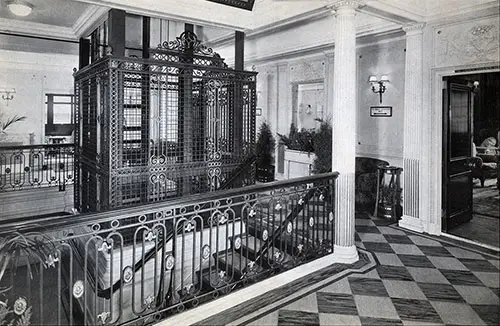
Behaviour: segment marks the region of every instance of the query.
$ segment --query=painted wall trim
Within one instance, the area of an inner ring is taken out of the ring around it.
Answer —
[[[109,9],[110,8],[93,5],[90,5],[82,15],[78,19],[75,23],[72,28],[76,38],[86,37],[91,32],[106,20]]]
[[[72,28],[68,27],[57,26],[33,22],[16,20],[12,19],[0,18],[0,31],[9,33],[30,35],[31,36],[40,36],[45,37],[49,35],[53,38],[65,40],[75,40],[76,38]]]

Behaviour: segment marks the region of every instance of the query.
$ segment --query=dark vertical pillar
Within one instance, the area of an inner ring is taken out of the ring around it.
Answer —
[[[189,23],[185,23],[185,29],[184,29],[187,33],[188,31],[190,32],[194,32],[194,25]]]
[[[244,32],[239,31],[235,31],[235,69],[238,70],[243,70],[244,68],[244,40],[245,36]]]
[[[150,78],[149,65],[144,65],[144,72],[141,79],[141,131],[142,165],[148,165],[154,147],[159,147],[159,137],[153,139],[154,143],[150,143],[151,136],[150,133],[151,126],[150,115]],[[150,39],[150,17],[142,17],[142,56],[145,60],[149,58]],[[145,175],[141,182],[141,202],[145,204],[148,200],[149,194],[148,188],[149,180],[149,175]]]
[[[84,38],[80,38],[79,43],[79,69],[81,69],[88,65],[89,65],[90,53],[90,40]]]
[[[149,53],[150,45],[150,18],[148,17],[143,17],[142,38],[142,57],[146,59],[150,57]]]
[[[123,57],[125,56],[125,19],[126,15],[125,11],[116,9],[110,9],[108,18],[109,26],[109,45],[112,49],[112,53],[114,56]]]
[[[186,67],[179,72],[179,87],[180,85],[178,100],[179,98],[178,113],[178,136],[180,148],[179,156],[184,164],[193,161],[192,148],[193,119],[192,104],[192,85],[193,81],[192,70],[191,68]],[[192,192],[191,189],[191,180],[187,177],[181,177],[180,187],[178,190],[180,195],[186,195]],[[192,63],[193,55],[193,49],[186,46],[184,55],[186,60],[185,62],[188,64]],[[184,32],[194,32],[194,24],[185,23]]]
[[[237,157],[242,155],[243,133],[243,110],[244,106],[243,99],[243,86],[241,78],[235,78],[236,82],[234,90],[234,102],[233,100],[234,118],[233,126],[234,130],[233,132],[234,142],[234,153]],[[240,31],[235,31],[235,70],[244,70],[244,33]]]
[[[98,45],[99,41],[98,34],[98,28],[91,33],[91,39],[90,54],[90,58],[92,64],[94,62],[99,58],[98,55],[97,56],[99,46]]]

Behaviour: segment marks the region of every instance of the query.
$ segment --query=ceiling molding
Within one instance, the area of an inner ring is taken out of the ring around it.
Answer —
[[[99,6],[94,5],[90,5],[85,11],[78,19],[75,23],[72,28],[74,34],[76,38],[80,38],[86,36],[101,24],[102,24],[107,17],[107,14],[110,8]]]
[[[0,31],[7,33],[21,34],[31,36],[45,37],[49,36],[54,39],[69,40],[74,41],[76,38],[72,28],[68,27],[57,26],[33,22],[10,19],[0,18]]]
[[[315,10],[308,13],[308,15],[299,15],[294,17],[286,22],[282,21],[275,24],[268,25],[264,28],[249,32],[245,36],[246,41],[259,37],[293,28],[293,27],[314,21],[325,17],[331,15],[327,8],[320,8],[323,10]],[[400,30],[401,25],[393,22],[383,21],[383,22],[360,26],[356,29],[356,36],[360,37],[372,34],[381,34]],[[230,45],[234,42],[234,33],[229,34],[210,41],[206,45],[213,48]]]
[[[477,18],[477,16],[482,16],[499,15],[500,11],[500,7],[497,1],[486,3],[479,5],[477,5],[466,8],[455,8],[451,10],[441,13],[433,15],[426,17],[426,22],[431,23],[439,23],[447,20],[451,20],[455,19],[460,20],[464,19]]]
[[[387,11],[377,8],[369,6],[365,6],[361,8],[360,7],[359,11],[364,14],[388,21],[398,24],[408,24],[416,22],[416,20],[410,19],[406,17]]]
[[[393,23],[394,22],[385,22],[381,23],[373,24],[361,26],[360,27],[356,32],[356,36],[357,38],[366,36],[370,35],[377,36],[388,34],[390,34],[401,30],[401,25]]]
[[[320,19],[329,15],[333,16],[330,9],[325,6],[303,13],[269,24],[253,29],[250,34],[253,37],[255,37],[269,34],[274,33],[291,28],[297,25],[308,23]]]
[[[286,30],[302,24],[309,23],[322,18],[326,16],[331,14],[329,9],[323,7],[304,13],[270,24],[251,30],[245,30],[245,38],[250,39]],[[234,41],[234,33],[228,33],[228,34],[209,41],[206,45],[211,47],[218,46],[223,46],[228,44]]]
[[[367,1],[366,6],[367,8],[361,8],[361,11],[365,10],[369,10],[369,8],[373,8],[377,10],[382,13],[384,12],[391,14],[384,17],[379,17],[389,20],[393,18],[400,17],[400,19],[408,20],[411,22],[419,22],[424,21],[424,12],[420,11],[417,14],[415,8],[407,9],[403,9],[387,3],[383,2],[376,0],[378,1]]]
[[[249,21],[248,17],[252,12],[224,5],[225,11],[229,10],[228,16],[237,17],[234,23],[225,23],[221,22],[220,17],[216,22],[211,18],[210,13],[221,12],[220,5],[209,1],[203,1],[201,6],[198,2],[196,6],[190,6],[192,16],[189,17],[180,13],[173,13],[172,7],[170,11],[159,9],[140,7],[136,5],[120,2],[120,0],[78,0],[78,1],[90,4],[124,10],[128,13],[146,16],[154,18],[159,18],[201,25],[211,26],[241,31],[243,31],[251,26],[247,25],[237,26],[236,20],[239,23]],[[181,12],[180,7],[184,10],[190,3],[187,1],[178,1],[179,5],[176,11]],[[158,2],[166,2],[164,0]]]

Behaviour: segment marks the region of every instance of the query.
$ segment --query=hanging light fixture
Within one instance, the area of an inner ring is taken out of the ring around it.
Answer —
[[[22,0],[13,0],[11,1],[7,1],[7,6],[11,13],[17,16],[24,17],[30,15],[34,7],[32,4],[26,1]]]

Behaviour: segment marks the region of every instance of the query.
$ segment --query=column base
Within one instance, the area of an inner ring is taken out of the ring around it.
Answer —
[[[432,235],[437,235],[437,236],[441,235],[442,231],[442,226],[439,222],[439,224],[433,223],[427,223],[429,224],[424,227],[424,232],[425,232]]]
[[[333,256],[334,263],[351,264],[357,262],[359,259],[358,252],[356,246],[354,245],[348,247],[342,246],[334,245]]]
[[[401,227],[414,231],[421,233],[425,232],[424,231],[423,225],[421,220],[418,218],[411,216],[405,215],[404,214],[398,224]]]

